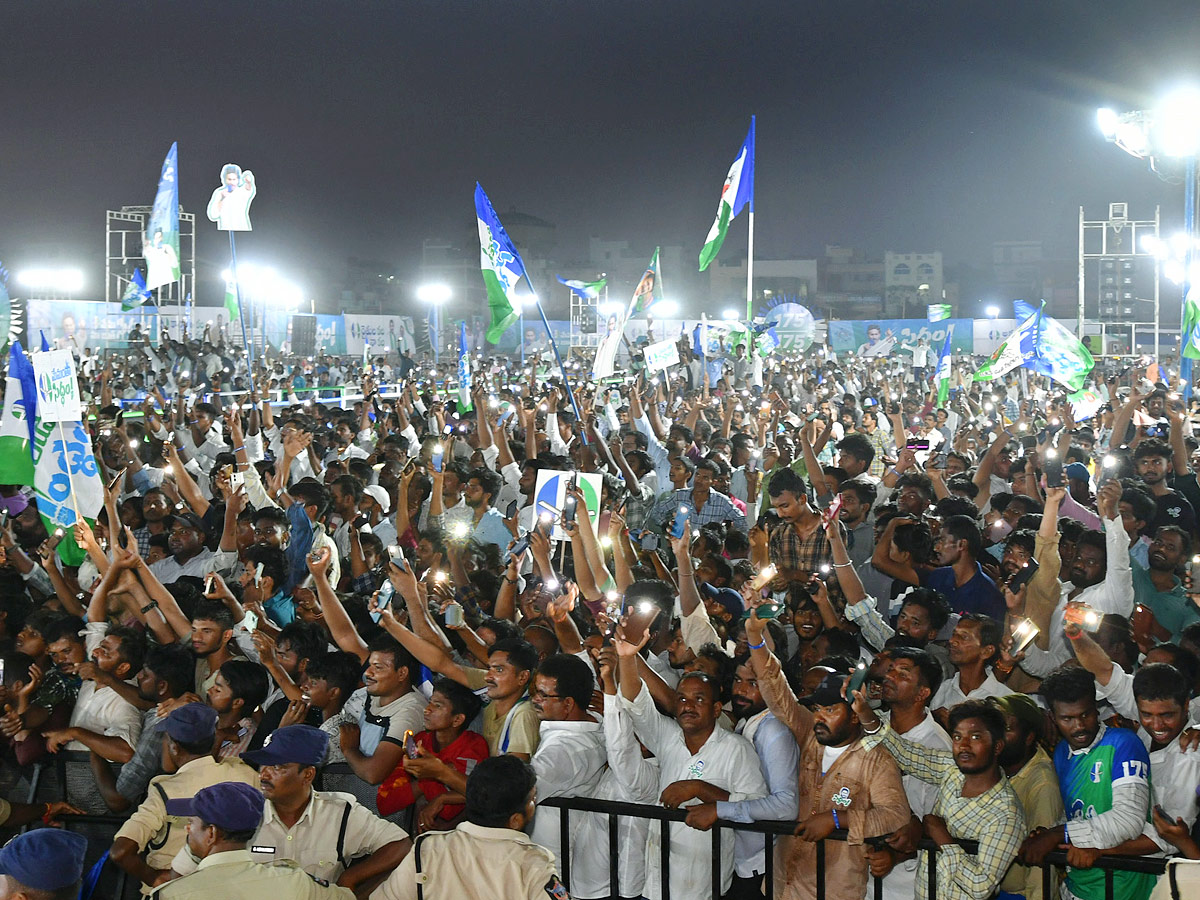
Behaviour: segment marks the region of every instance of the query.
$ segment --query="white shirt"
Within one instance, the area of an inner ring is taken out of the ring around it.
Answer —
[[[1183,752],[1178,738],[1163,748],[1150,751],[1152,802],[1163,807],[1172,822],[1181,817],[1190,829],[1197,819],[1196,787],[1200,782],[1200,752],[1194,751]],[[1152,823],[1147,823],[1144,834],[1152,839],[1169,856],[1178,852],[1174,846],[1159,836]],[[1150,735],[1140,728],[1139,735],[1149,750],[1151,740]]]
[[[539,800],[562,796],[593,797],[599,785],[601,776],[607,763],[607,755],[601,721],[541,721],[538,747],[530,761],[537,777],[537,796]],[[538,807],[530,834],[534,841],[554,853],[557,870],[562,871],[560,836],[560,809]],[[582,819],[576,814],[571,816],[572,882],[577,871],[574,858],[579,845],[575,837]],[[599,874],[607,875],[607,864]]]
[[[69,721],[70,727],[79,727],[105,736],[121,738],[133,749],[137,747],[142,727],[142,713],[112,688],[99,686],[94,680],[84,680],[80,689]],[[89,660],[109,630],[107,623],[89,623],[85,627],[84,636]],[[68,750],[87,751],[89,747],[78,741],[71,741],[66,745]]]
[[[204,549],[197,555],[181,565],[175,560],[174,556],[169,556],[150,565],[150,570],[163,585],[170,584],[185,576],[204,578],[211,570],[223,574],[231,572],[237,560],[236,551],[212,551]]]
[[[654,805],[660,796],[657,760],[644,757],[634,733],[630,717],[616,695],[604,695],[603,731],[608,764],[601,776],[594,796],[599,799]],[[571,889],[577,897],[609,897],[608,815],[587,813],[571,815],[582,820],[572,841]],[[610,893],[624,897],[639,897],[643,895],[645,880],[645,856],[650,820],[632,817],[618,817],[618,888]]]
[[[980,686],[966,694],[962,689],[960,683],[960,673],[956,671],[952,678],[943,681],[937,693],[928,706],[932,709],[948,709],[967,700],[985,700],[990,697],[1003,697],[1013,692],[994,677],[993,670],[989,666],[986,670],[987,676]]]
[[[1128,537],[1119,518],[1103,521],[1106,540],[1107,567],[1104,580],[1081,591],[1074,599],[1088,605],[1101,614],[1116,614],[1129,617],[1134,609],[1134,597],[1131,566],[1128,547]],[[1032,643],[1026,650],[1026,656],[1020,667],[1034,677],[1043,678],[1074,656],[1063,629],[1065,611],[1069,593],[1074,588],[1069,581],[1062,585],[1061,598],[1050,618],[1050,649],[1045,652]]]
[[[912,900],[915,896],[915,881],[918,864],[918,857],[897,863],[890,873],[884,878],[883,891],[884,900]],[[901,780],[912,812],[919,819],[932,812],[937,801],[939,789],[937,785],[925,782],[913,775],[905,774]],[[898,734],[906,740],[918,745],[936,750],[951,750],[952,746],[947,734],[927,709],[923,720],[908,731]],[[868,884],[868,895],[873,896],[873,886]]]
[[[682,730],[675,720],[658,713],[646,687],[643,683],[637,698],[631,702],[622,697],[621,703],[629,712],[637,735],[659,760],[659,792],[679,780],[699,780],[714,784],[728,791],[730,800],[734,802],[766,796],[767,789],[753,745],[741,735],[716,727],[701,748],[694,754],[687,749]],[[707,897],[711,893],[712,835],[673,822],[670,831],[671,875],[670,896],[678,898]],[[660,900],[660,862],[661,826],[650,827],[646,852],[646,883],[643,890],[647,900]],[[726,829],[721,832],[722,894],[729,890],[732,880],[734,861],[733,833]],[[696,800],[684,805],[696,805]]]

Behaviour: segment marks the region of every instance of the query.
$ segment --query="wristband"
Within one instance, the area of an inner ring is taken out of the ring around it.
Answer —
[[[1064,839],[1064,843],[1070,845],[1071,843],[1069,835],[1068,824],[1064,823],[1063,829]]]
[[[158,608],[159,605],[157,600],[152,600],[149,604],[139,610],[143,615],[154,609]]]
[[[852,566],[853,564],[852,562],[840,563],[842,564],[834,563],[832,565],[833,568],[839,568]]]
[[[753,650],[756,649],[761,649],[766,646],[765,635],[763,641],[758,644],[754,645],[748,645],[749,649]]]
[[[833,817],[835,828],[840,830],[840,825],[836,809],[830,809]]]
[[[862,729],[863,733],[869,735],[873,735],[879,732],[882,727],[882,722],[881,720],[877,722],[876,726],[873,730],[869,730],[864,726]]]
[[[245,449],[245,445],[243,445],[233,449],[233,451],[236,455],[236,453]]]

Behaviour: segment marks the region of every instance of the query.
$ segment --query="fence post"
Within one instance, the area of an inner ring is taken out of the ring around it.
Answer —
[[[660,857],[661,877],[661,900],[670,900],[670,820],[663,819],[661,823]]]
[[[928,881],[928,894],[929,900],[936,900],[937,893],[936,882],[936,869],[937,849],[930,849],[926,851],[928,858],[928,865],[927,869]]]
[[[610,896],[620,896],[620,891],[618,865],[618,819],[615,814],[609,813],[608,818],[609,873],[610,885]]]
[[[822,840],[816,842],[816,894],[817,900],[825,900],[825,842]]]
[[[566,807],[559,807],[560,817],[560,846],[561,868],[561,880],[569,892],[570,886],[570,834],[569,821],[570,809]]]
[[[773,858],[774,836],[768,833],[764,833],[764,837],[766,896],[769,900],[774,900],[774,862]]]
[[[722,866],[720,825],[715,825],[711,830],[712,836],[712,865],[711,863],[713,900],[720,900],[722,892]]]

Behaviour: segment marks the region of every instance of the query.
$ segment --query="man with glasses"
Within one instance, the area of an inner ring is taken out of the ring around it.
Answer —
[[[540,799],[562,796],[594,797],[607,761],[607,753],[602,724],[588,710],[595,681],[589,665],[577,656],[554,655],[542,662],[536,671],[531,700],[540,722],[539,741],[531,760],[537,779],[537,794]],[[533,840],[555,853],[557,870],[562,871],[562,849],[560,845],[560,810],[540,807],[535,817],[531,834]],[[580,862],[589,859],[594,863],[603,863],[588,881],[606,878],[608,869],[607,860],[589,852],[578,856]],[[576,815],[572,819],[574,825],[570,847],[575,848],[574,834],[584,817]],[[578,872],[574,854],[569,868],[572,873]]]

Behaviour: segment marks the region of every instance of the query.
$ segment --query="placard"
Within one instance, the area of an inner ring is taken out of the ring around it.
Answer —
[[[647,346],[644,351],[646,366],[646,370],[652,372],[666,369],[674,365],[679,365],[680,359],[677,341],[667,339]]]
[[[71,350],[58,349],[33,354],[32,359],[37,387],[37,415],[40,420],[50,422],[62,422],[81,421],[82,410],[74,359]]]
[[[545,503],[558,510],[562,510],[568,484],[573,474],[578,476],[578,484],[586,501],[593,529],[597,528],[602,490],[602,475],[594,473],[577,473],[570,471],[539,469],[534,495],[535,516],[540,516],[543,510],[540,504]],[[552,533],[553,540],[567,540],[568,537],[556,520]]]

